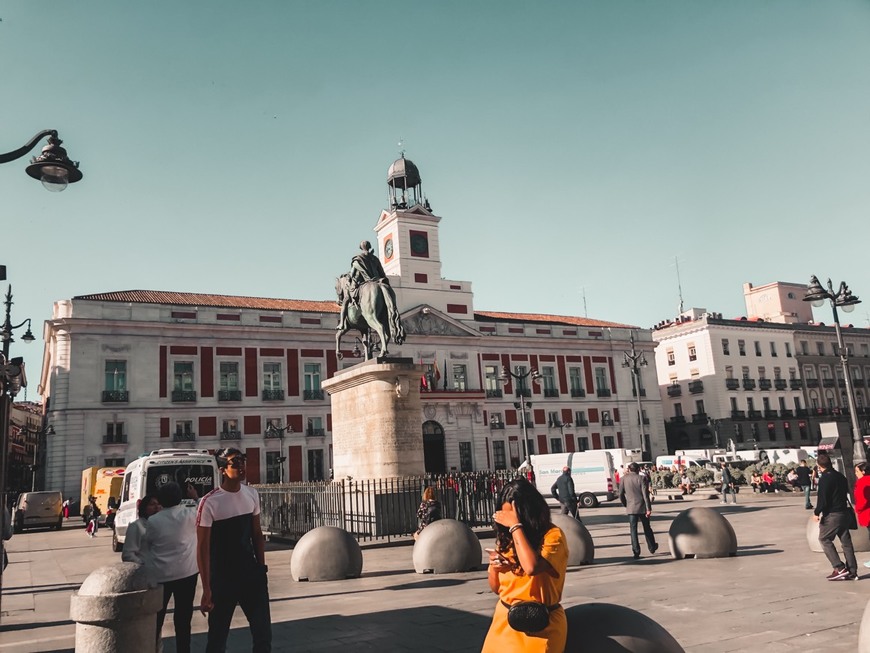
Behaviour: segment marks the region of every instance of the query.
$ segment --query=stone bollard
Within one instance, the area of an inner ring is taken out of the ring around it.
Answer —
[[[349,578],[357,578],[361,575],[363,564],[361,548],[355,538],[341,528],[330,526],[320,526],[306,533],[294,547],[291,558],[291,577],[296,581],[324,581],[343,580]]]
[[[565,610],[568,626],[568,632],[565,653],[684,653],[684,650],[674,637],[658,623],[641,613],[623,606],[603,603],[593,603],[573,606]]]
[[[856,552],[866,552],[870,551],[870,535],[867,528],[859,526],[857,530],[850,531],[853,547]],[[816,552],[823,552],[821,544],[818,539],[819,535],[819,523],[815,521],[814,517],[811,515],[808,519],[806,527],[806,535],[808,544],[811,551]],[[842,552],[842,549],[839,538],[834,538],[834,544],[838,552]]]
[[[592,537],[585,525],[569,515],[560,515],[552,515],[552,522],[563,531],[569,552],[568,566],[588,565],[594,562],[595,549]]]
[[[76,624],[75,649],[76,653],[154,653],[157,648],[156,614],[162,608],[163,594],[162,587],[152,583],[144,567],[135,563],[123,562],[115,565],[98,568],[89,575],[71,598],[70,617]]]
[[[859,630],[858,641],[858,653],[870,653],[870,601],[865,608]]]
[[[456,573],[479,569],[482,565],[482,549],[478,538],[470,528],[463,523],[452,519],[441,519],[426,526],[419,536],[413,547],[413,562],[416,573]]]
[[[669,542],[672,558],[679,559],[690,557],[699,558],[711,558],[735,556],[737,552],[737,538],[733,528],[725,517],[712,508],[694,507],[683,511],[675,518],[669,529]]]

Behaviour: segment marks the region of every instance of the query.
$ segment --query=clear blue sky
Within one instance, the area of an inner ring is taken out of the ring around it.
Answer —
[[[583,315],[583,288],[590,317],[648,326],[675,314],[678,300],[674,258],[679,258],[685,304],[741,316],[743,282],[806,281],[812,273],[845,281],[870,304],[870,275],[865,261],[870,225],[870,4],[864,1],[729,0],[554,2],[430,2],[150,0],[146,2],[6,2],[0,10],[1,152],[16,149],[42,128],[56,128],[86,176],[61,194],[49,193],[24,174],[25,160],[0,166],[0,214],[4,262],[15,293],[13,320],[49,318],[53,301],[87,293],[138,288],[310,299],[332,299],[334,277],[344,271],[360,239],[369,237],[386,197],[385,177],[401,136],[441,223],[443,271],[447,278],[473,281],[477,309]],[[15,344],[37,379],[42,346]],[[866,327],[868,310],[861,306],[852,319]]]

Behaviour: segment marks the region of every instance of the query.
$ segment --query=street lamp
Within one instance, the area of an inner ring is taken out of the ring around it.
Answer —
[[[645,432],[643,418],[643,414],[641,398],[641,375],[640,368],[644,367],[648,365],[643,351],[638,352],[635,347],[634,332],[630,332],[630,341],[631,351],[623,351],[623,358],[622,367],[630,369],[634,379],[637,407],[639,427],[641,432],[640,439],[642,458],[648,461],[649,446]]]
[[[47,190],[54,192],[64,191],[68,184],[80,181],[83,175],[79,168],[79,163],[69,159],[56,130],[43,130],[37,134],[27,143],[19,149],[0,155],[0,164],[7,163],[18,159],[29,153],[39,142],[44,137],[48,136],[48,144],[42,150],[40,155],[32,159],[30,164],[26,169],[26,173],[35,179],[39,179]]]
[[[283,443],[286,432],[292,434],[294,431],[292,425],[288,425],[283,427],[278,426],[271,422],[269,422],[264,435],[268,438],[279,438],[279,455],[278,459],[279,465],[279,481],[282,485],[284,481],[284,463],[287,459],[287,457],[283,455]]]
[[[853,465],[867,461],[863,436],[858,420],[852,382],[848,364],[849,354],[843,340],[837,309],[839,307],[846,313],[852,312],[860,300],[852,294],[845,282],[841,282],[838,291],[835,292],[830,277],[827,282],[828,290],[821,285],[818,278],[813,274],[807,288],[807,292],[802,301],[811,302],[814,307],[821,307],[828,300],[832,308],[840,360],[846,385],[847,397],[853,433]]]
[[[34,442],[33,459],[32,463],[29,467],[32,474],[32,478],[31,491],[36,491],[36,482],[37,472],[41,467],[39,464],[40,439],[46,436],[56,434],[54,427],[51,424],[41,429],[31,429],[25,426],[20,428],[19,432],[34,438]]]
[[[520,366],[516,366],[514,372],[510,371],[507,366],[503,366],[499,379],[503,383],[509,383],[512,377],[517,381],[517,390],[516,394],[520,400],[519,402],[514,402],[515,409],[520,410],[522,418],[522,426],[523,442],[525,457],[525,462],[531,465],[530,458],[530,450],[528,438],[526,414],[526,409],[532,406],[531,402],[526,401],[526,393],[531,391],[529,388],[523,387],[527,378],[531,377],[532,381],[537,382],[541,378],[541,374],[534,368],[528,371],[523,372]]]

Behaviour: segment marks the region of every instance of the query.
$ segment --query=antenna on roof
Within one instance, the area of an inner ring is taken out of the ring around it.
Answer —
[[[588,314],[586,298],[585,288],[584,286],[581,290],[582,297],[583,301],[584,317],[588,319]]]
[[[400,138],[398,142],[399,151],[401,159],[402,157],[403,159],[405,155],[404,142],[403,138],[400,135]]]
[[[675,256],[674,259],[675,263],[677,280],[678,284],[679,306],[679,314],[682,314],[684,311],[684,304],[681,285],[681,281],[679,267],[678,257]]]

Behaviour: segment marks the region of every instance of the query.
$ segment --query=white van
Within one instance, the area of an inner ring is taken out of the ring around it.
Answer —
[[[21,533],[25,528],[40,527],[48,527],[58,530],[62,528],[63,521],[62,512],[63,497],[60,491],[39,491],[37,492],[25,492],[19,495],[14,506],[12,521],[15,533]]]
[[[183,488],[191,483],[201,498],[219,484],[220,474],[214,457],[207,450],[185,449],[160,449],[144,455],[129,464],[125,471],[121,494],[121,503],[116,515],[112,546],[115,552],[121,552],[125,539],[127,527],[138,518],[138,504],[140,499],[147,494],[155,494],[162,485],[171,482],[176,482]],[[182,503],[194,503],[186,499]]]
[[[704,468],[712,462],[708,459],[689,456],[678,455],[657,456],[656,460],[656,467],[674,468],[678,469],[683,466],[688,468],[694,466]]]
[[[569,453],[536,455],[531,455],[531,462],[537,488],[545,497],[552,496],[551,488],[561,474],[564,466],[570,467],[576,493],[582,506],[586,508],[598,507],[600,500],[609,501],[616,498],[616,491],[614,487],[614,469],[612,457],[606,450],[591,450],[590,451]]]

